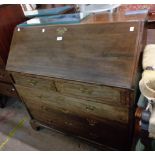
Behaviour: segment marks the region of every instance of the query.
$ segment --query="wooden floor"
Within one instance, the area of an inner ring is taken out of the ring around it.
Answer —
[[[5,150],[10,151],[14,150],[18,151],[43,150],[61,150],[59,151],[65,150],[69,150],[78,151],[82,150],[87,151],[92,150],[97,150],[97,149],[83,141],[76,138],[59,133],[57,131],[53,130],[46,129],[42,129],[39,131],[34,131],[29,124],[29,117],[25,108],[20,102],[13,98],[10,98],[7,103],[7,107],[3,109],[0,109],[0,150]]]

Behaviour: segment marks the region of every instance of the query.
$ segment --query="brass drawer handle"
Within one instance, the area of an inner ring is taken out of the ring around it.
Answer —
[[[86,93],[90,95],[92,94],[93,90],[86,88],[82,87],[84,88],[80,88],[80,90],[82,93]]]
[[[38,81],[32,80],[30,80],[30,85],[35,86],[37,85]]]
[[[89,110],[94,111],[95,109],[95,107],[90,105],[87,105],[86,108],[86,110]]]
[[[41,110],[45,111],[49,111],[49,108],[46,106],[42,105],[41,108]]]
[[[48,99],[49,97],[42,94],[41,94],[37,96],[38,98],[43,99]]]
[[[65,124],[71,126],[72,126],[72,123],[66,121]]]
[[[96,121],[91,119],[87,119],[88,122],[90,126],[95,126],[97,122]]]

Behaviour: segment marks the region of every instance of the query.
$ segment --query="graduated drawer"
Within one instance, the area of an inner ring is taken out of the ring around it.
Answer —
[[[2,69],[0,69],[0,81],[2,81],[12,83],[12,80],[9,74],[6,70]]]
[[[8,96],[17,96],[16,90],[15,89],[13,85],[12,84],[8,84],[1,82],[0,83],[0,94],[2,94]]]
[[[85,117],[89,116],[90,115],[100,119],[110,120],[116,122],[118,122],[126,124],[128,123],[128,113],[129,111],[127,107],[117,106],[106,104],[101,103],[97,102],[89,101],[82,99],[75,98],[63,95],[59,93],[55,92],[51,92],[40,90],[40,89],[25,87],[17,85],[15,85],[16,88],[20,96],[24,99],[26,104],[30,102],[29,101],[33,100],[35,104],[31,105],[27,105],[29,109],[30,108],[33,106],[37,107],[44,108],[45,105],[47,109],[50,108],[60,111],[67,114],[72,114],[81,115]]]
[[[34,101],[30,101],[25,102],[29,105],[31,105],[29,109],[30,112],[32,116],[35,120],[37,120],[43,124],[47,125],[49,127],[59,129],[57,130],[62,131],[74,134],[77,136],[85,138],[91,140],[95,141],[104,145],[112,146],[121,149],[125,149],[128,145],[129,141],[128,140],[128,125],[118,124],[120,123],[114,123],[107,121],[97,120],[99,119],[93,118],[90,114],[86,117],[79,116],[75,114],[66,114],[47,106],[42,103],[42,107],[37,105]]]
[[[80,82],[65,80],[54,78],[43,78],[41,77],[39,78],[35,76],[30,76],[21,74],[13,73],[13,76],[16,84],[24,86],[34,88],[38,88],[47,91],[56,91],[67,96],[75,97],[77,98],[86,100],[91,101],[103,103],[114,105],[122,106],[126,106],[129,105],[128,101],[129,95],[128,90],[124,89],[117,88],[105,86],[101,85],[103,86],[92,84],[91,84]]]

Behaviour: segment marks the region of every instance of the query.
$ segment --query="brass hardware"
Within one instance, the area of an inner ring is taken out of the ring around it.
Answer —
[[[91,119],[87,119],[88,122],[90,126],[95,126],[95,125],[97,122],[96,121]]]
[[[86,110],[90,110],[92,111],[96,108],[94,106],[88,105],[86,106]]]
[[[60,108],[64,113],[68,113],[70,112],[66,109],[61,107]]]
[[[35,86],[38,82],[39,81],[31,80],[30,79],[30,84],[33,86]]]
[[[65,122],[66,125],[72,126],[72,123],[68,122]]]
[[[44,99],[48,99],[48,96],[41,94],[37,96],[39,97],[37,98]]]
[[[92,90],[91,90],[87,88],[80,88],[80,91],[83,93],[92,94]]]
[[[94,138],[98,138],[98,135],[94,133],[90,132],[89,135]]]
[[[67,28],[65,27],[60,27],[56,30],[59,36],[62,36],[67,30]]]

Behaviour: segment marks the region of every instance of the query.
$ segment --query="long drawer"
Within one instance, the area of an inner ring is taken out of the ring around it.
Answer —
[[[72,81],[59,79],[53,78],[48,78],[42,77],[44,78],[39,78],[36,76],[30,76],[16,73],[12,73],[16,84],[32,88],[38,88],[45,91],[54,91],[58,92],[67,96],[75,97],[81,99],[108,104],[112,105],[121,106],[129,106],[129,102],[128,101],[129,95],[128,90],[124,89],[110,87],[106,86],[102,86],[98,85],[85,83]]]
[[[5,84],[7,83],[0,82],[0,94],[2,94],[8,96],[15,96],[16,98],[17,94],[16,91],[13,85],[11,84]]]
[[[21,97],[23,97],[25,100],[26,104],[30,103],[29,102],[29,100],[31,100],[35,102],[36,104],[31,105],[27,105],[29,109],[32,106],[40,107],[44,108],[45,105],[48,110],[48,107],[50,107],[56,110],[58,110],[64,113],[71,114],[81,115],[85,117],[89,115],[90,115],[97,118],[114,121],[114,122],[118,122],[126,124],[128,123],[128,115],[129,111],[127,107],[117,106],[100,103],[71,97],[63,95],[58,92],[51,92],[40,90],[40,89],[25,87],[17,85],[15,85],[16,88]]]
[[[77,136],[81,137],[100,143],[104,145],[113,146],[117,148],[122,150],[127,148],[130,142],[128,140],[128,126],[126,125],[121,124],[117,123],[113,124],[111,122],[107,121],[107,122],[93,118],[89,115],[86,117],[79,116],[75,114],[66,114],[54,109],[52,109],[54,108],[43,103],[39,103],[39,101],[38,100],[37,105],[35,101],[27,101],[26,99],[26,104],[28,104],[30,112],[34,119],[52,128],[55,128],[61,131],[62,131],[74,134]]]

